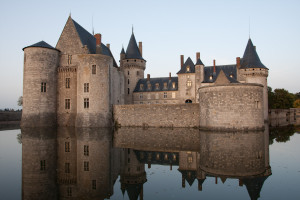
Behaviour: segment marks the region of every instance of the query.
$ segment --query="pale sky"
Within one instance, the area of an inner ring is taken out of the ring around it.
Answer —
[[[137,42],[143,41],[143,56],[147,61],[145,74],[151,73],[151,77],[165,77],[170,71],[174,77],[180,68],[180,54],[184,55],[186,60],[190,56],[195,63],[196,52],[201,52],[201,59],[206,66],[211,66],[215,58],[217,64],[234,64],[237,57],[242,57],[249,37],[249,20],[250,22],[250,36],[257,49],[258,54],[263,64],[269,68],[268,84],[273,88],[283,88],[293,93],[300,92],[300,83],[298,79],[300,72],[300,0],[211,0],[207,1],[195,0],[153,0],[149,1],[139,0],[94,0],[79,1],[75,0],[53,0],[49,1],[35,0],[18,1],[14,0],[6,1],[0,0],[0,56],[0,108],[17,108],[17,98],[22,95],[23,71],[23,53],[22,48],[43,40],[55,47],[69,15],[71,11],[72,18],[88,31],[92,33],[92,17],[95,33],[102,33],[102,43],[111,43],[111,50],[117,62],[123,44],[126,51],[131,34],[132,24]]]

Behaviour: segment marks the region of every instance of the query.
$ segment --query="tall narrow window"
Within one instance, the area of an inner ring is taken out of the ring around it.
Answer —
[[[142,99],[143,99],[143,93],[140,93],[140,94],[139,98]]]
[[[65,173],[70,173],[70,163],[65,163]]]
[[[89,92],[89,83],[84,83],[84,92],[87,93]]]
[[[96,65],[92,65],[92,74],[96,74]]]
[[[172,98],[176,98],[176,93],[174,92],[172,92]]]
[[[167,83],[166,82],[162,85],[164,85],[164,89],[167,89]]]
[[[68,64],[72,64],[72,55],[68,55]]]
[[[167,98],[167,92],[164,92],[164,98]]]
[[[65,99],[65,109],[70,109],[70,99]]]
[[[128,85],[129,83],[129,78],[128,80]]]
[[[140,90],[144,90],[144,85],[142,84],[140,84]]]
[[[128,70],[128,76],[130,74]]]
[[[65,152],[70,152],[70,142],[65,142]]]
[[[67,189],[67,196],[71,197],[72,195],[72,189],[73,188],[69,187]]]
[[[89,98],[84,98],[84,108],[89,108]]]
[[[159,89],[159,83],[156,83],[155,85],[155,89]]]
[[[89,171],[89,162],[88,161],[84,161],[84,171]]]
[[[47,83],[43,82],[41,84],[41,92],[46,92],[46,84]]]
[[[137,71],[137,76],[139,76],[139,71]]]
[[[96,189],[96,180],[92,180],[92,189]]]
[[[46,164],[45,160],[41,160],[40,163],[40,169],[41,171],[45,171],[46,169]]]
[[[172,88],[174,89],[176,85],[175,86],[175,82],[172,82]]]
[[[128,88],[128,94],[130,94],[130,88]]]
[[[70,88],[70,78],[66,78],[66,88]]]
[[[88,145],[84,145],[84,154],[85,156],[89,156],[89,146]]]

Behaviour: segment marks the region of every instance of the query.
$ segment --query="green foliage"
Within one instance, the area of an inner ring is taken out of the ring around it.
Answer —
[[[22,106],[23,104],[23,98],[24,97],[20,96],[17,102],[18,106]]]
[[[290,137],[294,135],[296,132],[295,127],[293,126],[286,126],[288,127],[283,127],[271,128],[269,134],[269,143],[270,145],[274,143],[274,139],[277,142],[282,142],[284,143],[290,140]]]
[[[297,97],[293,94],[284,89],[275,89],[273,93],[271,87],[268,87],[268,95],[269,105],[269,109],[286,109],[293,108],[293,104],[296,98]]]
[[[295,108],[300,108],[300,99],[298,99],[294,101],[293,106]]]

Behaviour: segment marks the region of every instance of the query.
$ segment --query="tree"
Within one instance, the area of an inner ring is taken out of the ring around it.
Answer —
[[[20,96],[17,102],[18,106],[22,106],[23,104],[23,98],[24,97]]]
[[[294,94],[288,92],[287,90],[283,89],[275,89],[273,98],[274,98],[272,103],[273,103],[272,107],[276,109],[288,109],[293,107],[293,103],[295,100],[296,99]]]
[[[274,92],[273,92],[271,87],[268,86],[268,105],[269,109],[273,109],[274,107]]]
[[[294,101],[293,106],[295,108],[300,108],[300,99],[298,99]]]

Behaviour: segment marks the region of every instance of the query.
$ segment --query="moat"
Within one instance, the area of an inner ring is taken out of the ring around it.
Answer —
[[[0,199],[148,199],[276,199],[297,199],[300,195],[299,187],[300,181],[300,165],[299,152],[300,135],[294,127],[266,129],[262,131],[234,132],[223,132],[201,131],[197,129],[175,128],[122,128],[116,130],[101,128],[61,128],[55,129],[47,128],[43,129],[33,128],[0,131]]]

